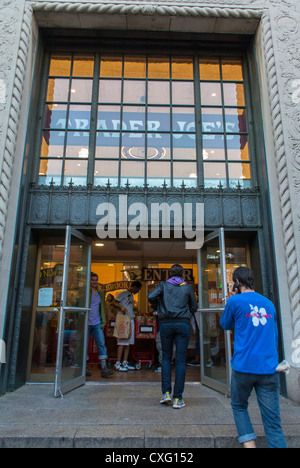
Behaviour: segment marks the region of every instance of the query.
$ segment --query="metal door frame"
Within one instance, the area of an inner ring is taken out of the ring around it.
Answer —
[[[198,251],[198,269],[199,307],[198,311],[200,315],[200,324],[199,328],[200,338],[200,348],[201,370],[201,383],[224,394],[228,395],[230,394],[231,374],[231,359],[232,355],[231,348],[231,340],[230,331],[224,331],[225,341],[226,369],[226,384],[213,379],[204,375],[204,368],[205,364],[204,359],[204,343],[203,320],[203,315],[207,313],[216,312],[222,312],[227,302],[228,298],[226,267],[225,235],[225,234],[224,227],[218,229],[207,235],[204,239],[203,245],[207,242],[218,237],[219,242],[222,288],[222,299],[224,306],[223,308],[204,308],[202,296],[203,291],[202,278],[202,266],[201,255],[203,246]]]
[[[86,363],[87,347],[88,325],[89,299],[91,260],[91,243],[90,239],[74,228],[70,226],[66,226],[66,231],[64,257],[64,261],[62,287],[59,326],[57,350],[54,391],[54,397],[58,397],[80,386],[85,384],[86,378]],[[69,381],[61,383],[64,335],[65,312],[67,311],[84,312],[85,314],[84,336],[83,359],[82,375]],[[68,289],[68,273],[69,267],[71,242],[72,236],[76,237],[88,245],[87,274],[86,299],[85,307],[70,307],[66,306],[66,302]]]

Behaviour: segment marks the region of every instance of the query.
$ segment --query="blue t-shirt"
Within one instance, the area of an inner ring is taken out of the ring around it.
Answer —
[[[91,300],[89,318],[88,325],[91,326],[95,326],[101,323],[100,313],[100,309],[101,299],[98,291],[95,295],[92,291],[92,296]]]
[[[234,354],[231,362],[233,370],[246,373],[255,374],[274,374],[278,365],[278,331],[276,319],[276,310],[274,304],[269,300],[263,296],[255,292],[247,292],[230,297],[221,318],[220,323],[223,329],[230,330],[234,327]]]

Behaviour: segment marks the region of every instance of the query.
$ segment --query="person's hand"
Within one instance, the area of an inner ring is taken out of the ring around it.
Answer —
[[[235,290],[234,288],[235,284],[234,282],[230,284],[229,289],[229,294],[234,295],[236,295],[238,293],[236,288]]]

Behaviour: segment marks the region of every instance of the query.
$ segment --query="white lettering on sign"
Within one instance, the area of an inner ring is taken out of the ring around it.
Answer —
[[[161,232],[162,238],[171,238],[171,227],[175,238],[186,238],[190,240],[185,242],[185,249],[198,249],[202,247],[204,239],[204,203],[184,203],[183,205],[174,202],[171,206],[167,203],[151,203],[150,208],[145,204],[141,202],[134,203],[128,206],[128,199],[127,195],[119,195],[118,214],[116,207],[111,203],[106,202],[99,204],[96,211],[96,215],[101,217],[97,224],[96,230],[97,234],[100,239],[111,238],[117,238],[117,228],[118,226],[119,238],[125,238],[129,237],[133,239],[142,238],[148,238],[150,233],[150,238],[159,238]],[[193,219],[195,219],[194,228],[193,227]]]

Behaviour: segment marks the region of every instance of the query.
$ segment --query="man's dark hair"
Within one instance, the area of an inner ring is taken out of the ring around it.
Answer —
[[[136,287],[140,289],[142,288],[142,283],[138,281],[134,281],[131,283],[131,287]]]
[[[93,272],[91,272],[91,277],[97,277],[98,279],[98,274],[97,274]]]
[[[254,275],[251,269],[247,267],[243,267],[241,266],[236,269],[233,274],[233,279],[234,283],[237,279],[238,281],[240,286],[243,286],[249,289],[253,290],[255,282]]]
[[[183,277],[184,269],[181,265],[177,264],[175,264],[171,267],[170,272],[171,276],[169,277]]]

